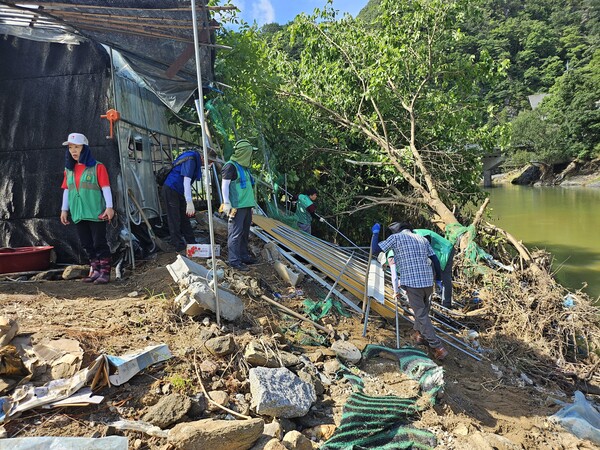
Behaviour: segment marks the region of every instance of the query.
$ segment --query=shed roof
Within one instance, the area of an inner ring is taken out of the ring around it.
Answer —
[[[26,2],[0,1],[0,34],[8,34],[28,39],[69,44],[77,44],[87,39],[100,43],[120,53],[130,66],[168,107],[178,111],[197,87],[195,65],[191,5],[190,0],[63,0],[59,1],[35,0]],[[198,0],[197,17],[199,32],[202,78],[206,85],[213,80],[213,66],[215,48],[214,31],[220,26],[210,15],[210,11],[226,8],[233,10],[234,6],[216,7],[207,6],[208,0]]]

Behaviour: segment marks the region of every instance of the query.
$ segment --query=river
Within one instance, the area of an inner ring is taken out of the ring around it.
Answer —
[[[590,188],[532,187],[504,185],[486,189],[490,196],[491,222],[506,230],[530,248],[545,248],[554,256],[553,267],[557,280],[572,290],[580,290],[585,282],[588,286],[584,290],[600,305],[600,189]]]

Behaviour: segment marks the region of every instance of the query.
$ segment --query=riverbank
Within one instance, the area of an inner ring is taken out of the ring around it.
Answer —
[[[492,182],[496,184],[510,184],[539,186],[546,185],[569,187],[573,186],[595,188],[600,188],[600,158],[585,163],[581,163],[574,161],[567,165],[558,165],[550,166],[539,163],[532,164],[492,176]]]

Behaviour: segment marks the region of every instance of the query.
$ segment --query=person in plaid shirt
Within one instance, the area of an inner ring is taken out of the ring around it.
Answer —
[[[373,253],[386,252],[393,250],[395,263],[399,278],[399,285],[406,293],[414,315],[413,332],[413,338],[417,344],[427,345],[432,349],[435,358],[442,360],[448,355],[448,351],[443,347],[442,342],[436,334],[429,315],[431,298],[434,282],[434,271],[436,280],[441,280],[441,270],[439,261],[427,239],[412,232],[412,227],[407,224],[394,224],[393,229],[398,231],[390,236],[385,240],[379,243],[380,224],[375,224],[372,228],[373,235],[372,244]]]

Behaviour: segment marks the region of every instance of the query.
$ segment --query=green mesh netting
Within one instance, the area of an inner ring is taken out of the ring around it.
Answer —
[[[472,225],[466,227],[458,223],[451,223],[446,226],[445,231],[445,235],[446,239],[455,244],[463,234],[469,232],[470,239],[464,251],[465,256],[473,263],[477,263],[481,259],[488,260],[492,257],[474,242],[474,238],[476,231],[474,226]]]
[[[233,129],[229,107],[223,101],[221,97],[209,100],[205,103],[205,107],[209,112],[208,116],[211,122],[222,139],[223,160],[228,161],[233,153],[233,148],[235,140],[230,133]]]
[[[297,344],[307,346],[307,345],[320,347],[328,345],[328,341],[326,337],[321,335],[312,328],[299,325],[297,321],[286,317],[280,325],[281,330],[288,340]]]
[[[321,300],[315,301],[308,299],[304,300],[303,305],[305,314],[310,317],[313,321],[317,321],[328,314],[333,309],[340,315],[346,317],[350,317],[350,314],[343,307],[340,301],[334,298],[330,297],[325,301]]]
[[[242,136],[254,142],[259,149],[253,157],[252,170],[260,169],[262,180],[267,183],[256,183],[257,195],[265,201],[267,215],[297,229],[297,218],[294,212],[284,211],[277,206],[277,197],[280,193],[285,177],[278,172],[275,156],[270,150],[263,133],[258,132],[258,136]],[[237,139],[231,114],[231,107],[225,101],[223,97],[219,97],[206,102],[205,107],[209,112],[208,116],[223,144],[223,160],[228,161],[232,154],[234,144]],[[262,155],[262,162],[259,155]]]
[[[427,407],[427,402],[418,402],[419,398],[403,398],[395,396],[372,397],[363,393],[364,381],[342,364],[340,372],[352,385],[354,391],[344,405],[341,423],[331,438],[320,448],[325,450],[376,449],[394,450],[405,449],[433,449],[437,444],[435,435],[429,431],[416,428],[410,424]],[[431,396],[430,403],[434,403],[438,391],[443,388],[443,368],[437,365],[421,351],[413,348],[392,349],[377,345],[368,345],[362,353],[365,359],[385,353],[392,355],[398,361],[400,369],[411,378],[419,382],[421,391]]]
[[[266,204],[266,212],[269,217],[284,223],[298,230],[297,222],[298,224],[296,213],[289,211],[284,211],[279,208],[273,201],[268,201]]]

